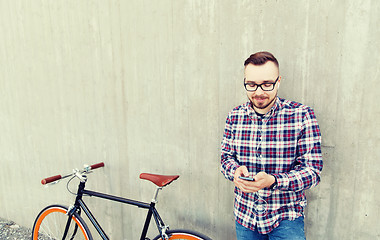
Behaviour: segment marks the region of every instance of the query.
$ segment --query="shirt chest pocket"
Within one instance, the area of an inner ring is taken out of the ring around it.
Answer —
[[[266,154],[266,157],[270,159],[270,161],[274,161],[278,164],[282,165],[286,168],[290,167],[293,163],[297,155],[297,144],[300,132],[300,128],[290,128],[276,129],[276,131],[269,132],[269,134],[263,138],[266,142],[263,142],[263,149]]]

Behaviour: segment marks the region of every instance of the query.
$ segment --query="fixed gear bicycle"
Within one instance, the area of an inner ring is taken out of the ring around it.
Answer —
[[[85,185],[87,181],[87,175],[93,170],[97,168],[104,167],[104,163],[100,163],[89,166],[87,166],[82,170],[74,169],[73,173],[65,175],[58,175],[43,179],[41,184],[55,183],[62,179],[71,177],[67,184],[68,191],[71,192],[68,187],[69,183],[76,177],[80,180],[78,187],[74,204],[69,207],[57,204],[48,206],[39,213],[34,223],[32,234],[32,240],[59,239],[93,240],[92,234],[81,216],[83,211],[102,239],[108,240],[109,238],[83,200],[83,196],[91,196],[109,200],[139,207],[139,208],[148,209],[148,211],[141,235],[140,240],[150,240],[146,236],[152,216],[154,218],[159,234],[152,240],[211,240],[210,238],[200,233],[190,230],[185,230],[181,229],[171,230],[164,223],[155,207],[159,191],[172,182],[180,177],[177,175],[170,176],[145,173],[140,174],[141,179],[149,180],[157,186],[153,199],[150,203],[146,203],[129,199],[92,191],[85,189]]]

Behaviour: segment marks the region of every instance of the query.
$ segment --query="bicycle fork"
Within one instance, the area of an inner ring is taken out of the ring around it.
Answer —
[[[67,214],[68,218],[65,229],[62,239],[62,240],[66,239],[67,234],[71,224],[72,218],[72,217],[76,211],[76,210],[75,206],[73,206],[69,208]],[[78,225],[76,224],[75,224],[73,233],[71,237],[70,236],[70,240],[74,239],[74,238],[76,234],[78,229]],[[80,213],[80,210],[79,211]]]
[[[85,187],[86,178],[82,178],[84,177],[82,176],[80,185],[78,189],[75,205],[71,205],[68,210],[66,214],[68,217],[64,233],[62,237],[62,240],[65,240],[67,236],[71,223],[73,219],[72,219],[76,211],[79,216],[81,212],[79,205],[79,200],[82,198],[83,194],[83,190]],[[78,225],[74,223],[74,230],[71,237],[70,236],[70,240],[74,239],[78,229]]]

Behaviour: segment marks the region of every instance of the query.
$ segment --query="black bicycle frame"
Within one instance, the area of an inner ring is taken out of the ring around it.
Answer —
[[[92,197],[96,197],[109,200],[118,202],[139,207],[139,208],[148,209],[147,215],[140,239],[141,240],[145,240],[149,226],[152,216],[154,217],[157,227],[161,235],[161,228],[165,226],[165,225],[158,212],[155,207],[155,203],[153,200],[150,204],[142,202],[120,197],[115,196],[89,190],[85,190],[85,181],[79,183],[77,195],[75,202],[74,208],[71,215],[69,211],[69,219],[74,212],[78,212],[79,215],[82,209],[85,213],[99,234],[103,239],[109,240],[109,238],[101,227],[100,225],[82,199],[83,195],[87,195]],[[70,225],[70,221],[68,221],[64,235],[66,235],[67,230],[69,225]]]

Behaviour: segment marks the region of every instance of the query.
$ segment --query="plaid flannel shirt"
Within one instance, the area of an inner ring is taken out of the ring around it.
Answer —
[[[306,198],[304,190],[312,187],[318,184],[320,180],[320,173],[323,166],[321,148],[321,139],[320,130],[316,118],[312,109],[301,104],[283,99],[277,97],[274,105],[269,112],[260,118],[252,108],[250,102],[239,106],[232,110],[227,117],[221,151],[221,171],[227,179],[233,181],[235,170],[240,166],[246,166],[252,177],[262,171],[275,176],[278,184],[272,189],[262,189],[255,193],[245,193],[235,187],[235,195],[234,212],[236,221],[242,225],[253,230],[257,229],[259,233],[266,234],[278,226],[281,220],[293,220],[304,215],[304,209],[306,205]]]

